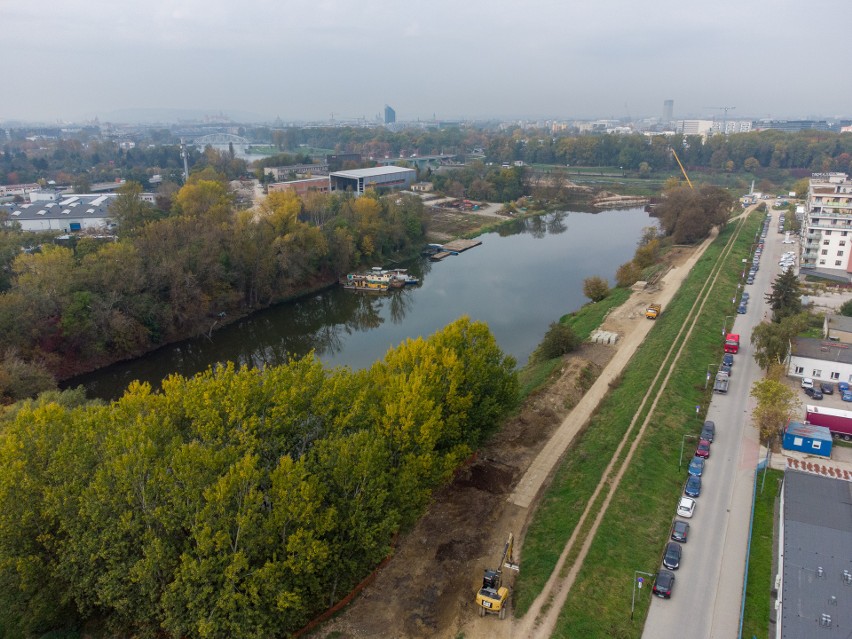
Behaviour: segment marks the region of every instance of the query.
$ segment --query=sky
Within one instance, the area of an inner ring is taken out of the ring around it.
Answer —
[[[582,0],[430,0],[239,0],[1,0],[0,7],[3,41],[0,57],[0,121],[76,122],[96,117],[105,122],[128,109],[173,109],[245,115],[267,120],[374,119],[387,103],[397,110],[397,120],[515,118],[633,118],[662,116],[663,100],[674,99],[674,118],[719,116],[727,105],[729,119],[852,117],[852,84],[847,76],[852,55],[848,42],[852,3],[847,0]]]

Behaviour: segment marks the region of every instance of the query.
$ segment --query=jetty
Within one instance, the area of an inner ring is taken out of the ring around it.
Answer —
[[[482,241],[475,239],[457,239],[449,242],[443,245],[437,244],[429,244],[426,253],[431,261],[440,261],[451,255],[457,255],[476,246],[481,245]]]

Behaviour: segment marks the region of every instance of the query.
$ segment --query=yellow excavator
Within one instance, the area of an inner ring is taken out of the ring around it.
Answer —
[[[480,616],[484,617],[487,613],[498,614],[499,619],[505,619],[507,607],[508,609],[510,591],[508,587],[502,585],[502,570],[506,568],[518,571],[519,567],[513,560],[513,534],[509,533],[500,561],[496,569],[485,569],[482,585],[476,596],[476,602]]]

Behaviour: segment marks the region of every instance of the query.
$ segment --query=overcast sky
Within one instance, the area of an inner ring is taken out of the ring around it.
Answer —
[[[852,116],[849,34],[852,6],[850,0],[645,0],[526,0],[508,3],[497,0],[298,0],[0,0],[3,41],[0,57],[0,120],[54,121],[109,116],[122,109],[192,109],[212,113],[253,113],[263,118],[312,119],[375,117],[387,102],[396,109],[398,120],[503,117],[556,117],[561,118],[661,116],[664,99],[674,99],[674,117],[711,117],[722,112],[708,107],[735,106],[727,118]]]

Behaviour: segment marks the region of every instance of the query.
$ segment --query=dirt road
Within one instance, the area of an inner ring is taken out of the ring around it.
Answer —
[[[608,317],[602,328],[621,335],[616,347],[586,346],[577,357],[568,358],[558,381],[532,400],[451,484],[437,495],[430,510],[400,543],[394,557],[377,578],[351,606],[314,636],[359,637],[456,637],[463,633],[464,638],[529,636],[532,630],[528,625],[536,616],[530,613],[521,621],[500,621],[495,617],[479,618],[473,602],[483,569],[498,560],[508,530],[516,532],[516,557],[523,567],[523,532],[544,485],[563,454],[608,389],[610,382],[622,371],[654,323],[644,318],[644,310],[650,302],[662,302],[664,310],[711,239],[697,248],[676,248],[671,256],[672,267],[655,290],[635,292],[627,302]],[[576,383],[581,369],[588,364],[600,372],[596,383],[583,395]],[[575,406],[569,413],[565,406]]]

